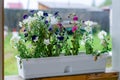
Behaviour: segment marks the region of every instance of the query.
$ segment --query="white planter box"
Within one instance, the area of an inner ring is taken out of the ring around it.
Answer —
[[[92,55],[88,55],[82,54],[81,55],[75,56],[64,56],[56,57],[40,58],[33,58],[29,59],[25,60],[27,59],[22,59],[21,62],[22,62],[21,64],[22,68],[20,68],[20,59],[19,57],[15,57],[17,58],[17,62],[18,66],[19,76],[20,76],[25,79],[33,78],[42,77],[60,76],[65,75],[82,74],[86,73],[99,72],[104,72],[105,70],[106,65],[106,61],[107,55],[105,55],[105,54],[100,57],[99,57],[97,61],[94,61],[94,57]]]

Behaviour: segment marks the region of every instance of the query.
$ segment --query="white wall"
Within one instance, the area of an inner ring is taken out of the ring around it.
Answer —
[[[112,4],[113,2],[112,9],[113,7],[112,12],[113,15],[112,16],[113,21],[112,19],[112,28],[111,26],[112,36],[113,48],[112,52],[113,56],[112,55],[113,61],[112,62],[113,66],[113,70],[116,70],[120,72],[120,0],[113,0]]]

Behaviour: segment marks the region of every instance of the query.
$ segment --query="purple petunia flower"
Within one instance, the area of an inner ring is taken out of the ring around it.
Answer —
[[[29,12],[33,14],[35,11],[36,10],[29,10],[31,11]]]
[[[57,17],[59,12],[58,11],[54,13],[54,16]]]
[[[24,19],[28,18],[28,15],[26,13],[23,17]]]
[[[37,37],[38,36],[34,35],[32,37],[32,41],[34,41]]]
[[[51,26],[48,30],[48,31],[52,31],[52,27]]]
[[[28,30],[24,29],[24,33],[25,32]]]
[[[53,29],[53,25],[50,25],[48,29],[48,31],[52,31]]]
[[[56,37],[60,40],[64,40],[64,37],[62,36]]]
[[[53,28],[53,25],[49,25],[48,30]]]
[[[48,22],[49,21],[45,20],[45,24],[48,24]]]
[[[44,12],[43,14],[46,18],[48,15],[48,13]]]
[[[74,16],[73,19],[74,21],[78,21],[78,16]]]

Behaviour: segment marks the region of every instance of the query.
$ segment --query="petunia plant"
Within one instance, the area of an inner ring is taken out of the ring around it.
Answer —
[[[72,30],[70,30],[74,33],[73,34],[71,41],[71,45],[72,43],[70,50],[72,52],[69,52],[73,55],[78,55],[80,46],[81,34],[81,30],[80,29],[82,24],[80,19],[79,21],[78,15],[77,17],[76,14],[71,14],[67,17],[71,19],[70,25],[72,25]]]
[[[94,39],[92,35],[92,28],[93,22],[91,21],[84,21],[80,20],[76,14],[71,14],[67,17],[71,20],[70,21],[71,30],[73,34],[71,35],[69,35],[66,29],[66,25],[65,27],[63,23],[62,25],[62,18],[59,14],[59,12],[55,12],[54,14],[48,14],[47,12],[37,11],[39,12],[31,11],[30,10],[30,15],[26,14],[23,17],[23,21],[19,22],[19,26],[21,27],[19,35],[19,37],[13,37],[11,38],[11,42],[12,46],[14,43],[14,48],[18,48],[17,49],[19,52],[19,56],[22,58],[34,58],[45,57],[49,57],[65,55],[65,56],[70,55],[78,55],[80,52],[81,45],[85,47],[86,54],[90,54],[93,55],[98,56],[103,53],[107,52],[111,50],[108,45],[109,45],[107,37],[106,38],[107,34],[105,31],[101,31],[98,35],[101,41],[101,45],[103,48],[101,51],[97,50],[95,50],[93,46]],[[82,29],[84,29],[84,33],[82,30]],[[84,25],[84,28],[83,27]],[[85,45],[82,45],[83,44]]]

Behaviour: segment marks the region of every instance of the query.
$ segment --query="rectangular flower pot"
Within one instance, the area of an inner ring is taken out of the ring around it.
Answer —
[[[45,77],[59,76],[66,75],[85,74],[83,73],[103,72],[104,72],[106,67],[106,62],[107,56],[106,54],[102,55],[101,54],[101,58],[100,56],[97,61],[94,61],[94,57],[92,55],[88,55],[82,54],[81,55],[73,56],[65,56],[55,57],[39,58],[23,59],[21,59],[17,56],[16,55],[17,60],[19,76],[20,76],[25,79]]]

